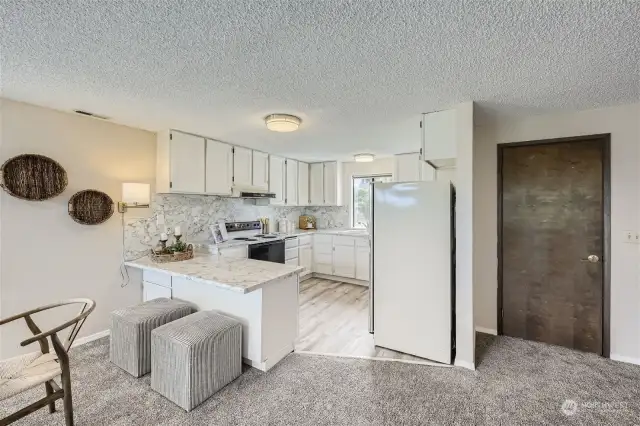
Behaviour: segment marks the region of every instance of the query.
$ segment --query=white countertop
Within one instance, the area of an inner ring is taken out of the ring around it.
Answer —
[[[248,293],[258,289],[274,281],[289,277],[302,271],[303,267],[248,259],[228,259],[205,255],[197,255],[192,259],[180,262],[156,263],[147,257],[133,261],[125,262],[125,265],[136,268],[150,270],[188,279],[241,293]]]

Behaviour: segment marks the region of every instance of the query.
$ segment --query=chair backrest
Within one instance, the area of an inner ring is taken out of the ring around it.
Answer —
[[[46,338],[51,336],[52,340],[58,340],[57,333],[71,326],[65,342],[61,344],[65,352],[69,350],[86,320],[95,308],[96,304],[92,299],[72,299],[44,306],[26,312],[13,317],[14,320],[23,316],[27,324],[34,336],[20,343],[22,347],[38,341],[44,354],[49,352],[48,344]],[[45,332],[40,330],[31,317],[33,314],[63,306],[72,305],[74,304],[81,305],[81,308],[76,317]],[[4,321],[5,323],[12,319],[10,319]]]

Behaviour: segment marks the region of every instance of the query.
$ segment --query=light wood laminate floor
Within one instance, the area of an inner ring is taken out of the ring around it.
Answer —
[[[333,355],[356,357],[367,357],[384,360],[393,360],[442,365],[411,355],[375,346],[372,335],[368,332],[369,310],[369,291],[367,287],[323,279],[311,278],[300,283],[300,329],[299,338],[296,344],[296,351]]]

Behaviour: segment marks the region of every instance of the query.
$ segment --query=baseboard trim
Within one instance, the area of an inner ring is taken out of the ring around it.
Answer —
[[[353,279],[345,277],[340,277],[326,274],[316,273],[315,272],[311,274],[313,278],[317,278],[346,283],[363,286],[364,287],[369,287],[369,283],[368,281]]]
[[[425,365],[437,367],[449,368],[453,367],[452,365],[433,362],[428,360],[423,361],[400,359],[386,358],[382,358],[367,356],[351,355],[331,353],[317,352],[311,351],[295,350],[294,353],[305,355],[318,356],[341,358],[361,359],[366,360],[378,361],[383,362],[397,362],[409,364]]]
[[[483,327],[476,326],[475,329],[476,332],[479,332],[492,335],[497,335],[497,330]]]
[[[614,360],[615,361],[623,362],[631,364],[640,365],[640,359],[621,355],[615,354],[610,354],[610,359]]]
[[[453,366],[465,368],[470,370],[475,371],[475,365],[474,363],[456,359]]]
[[[83,345],[85,344],[99,339],[110,335],[110,330],[103,330],[103,331],[86,336],[81,338],[77,338],[74,342],[72,346],[72,348]]]

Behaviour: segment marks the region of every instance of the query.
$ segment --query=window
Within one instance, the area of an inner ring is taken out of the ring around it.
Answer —
[[[354,176],[352,180],[352,228],[367,228],[369,224],[370,216],[371,188],[371,182],[392,182],[392,175],[373,175],[371,176]]]

